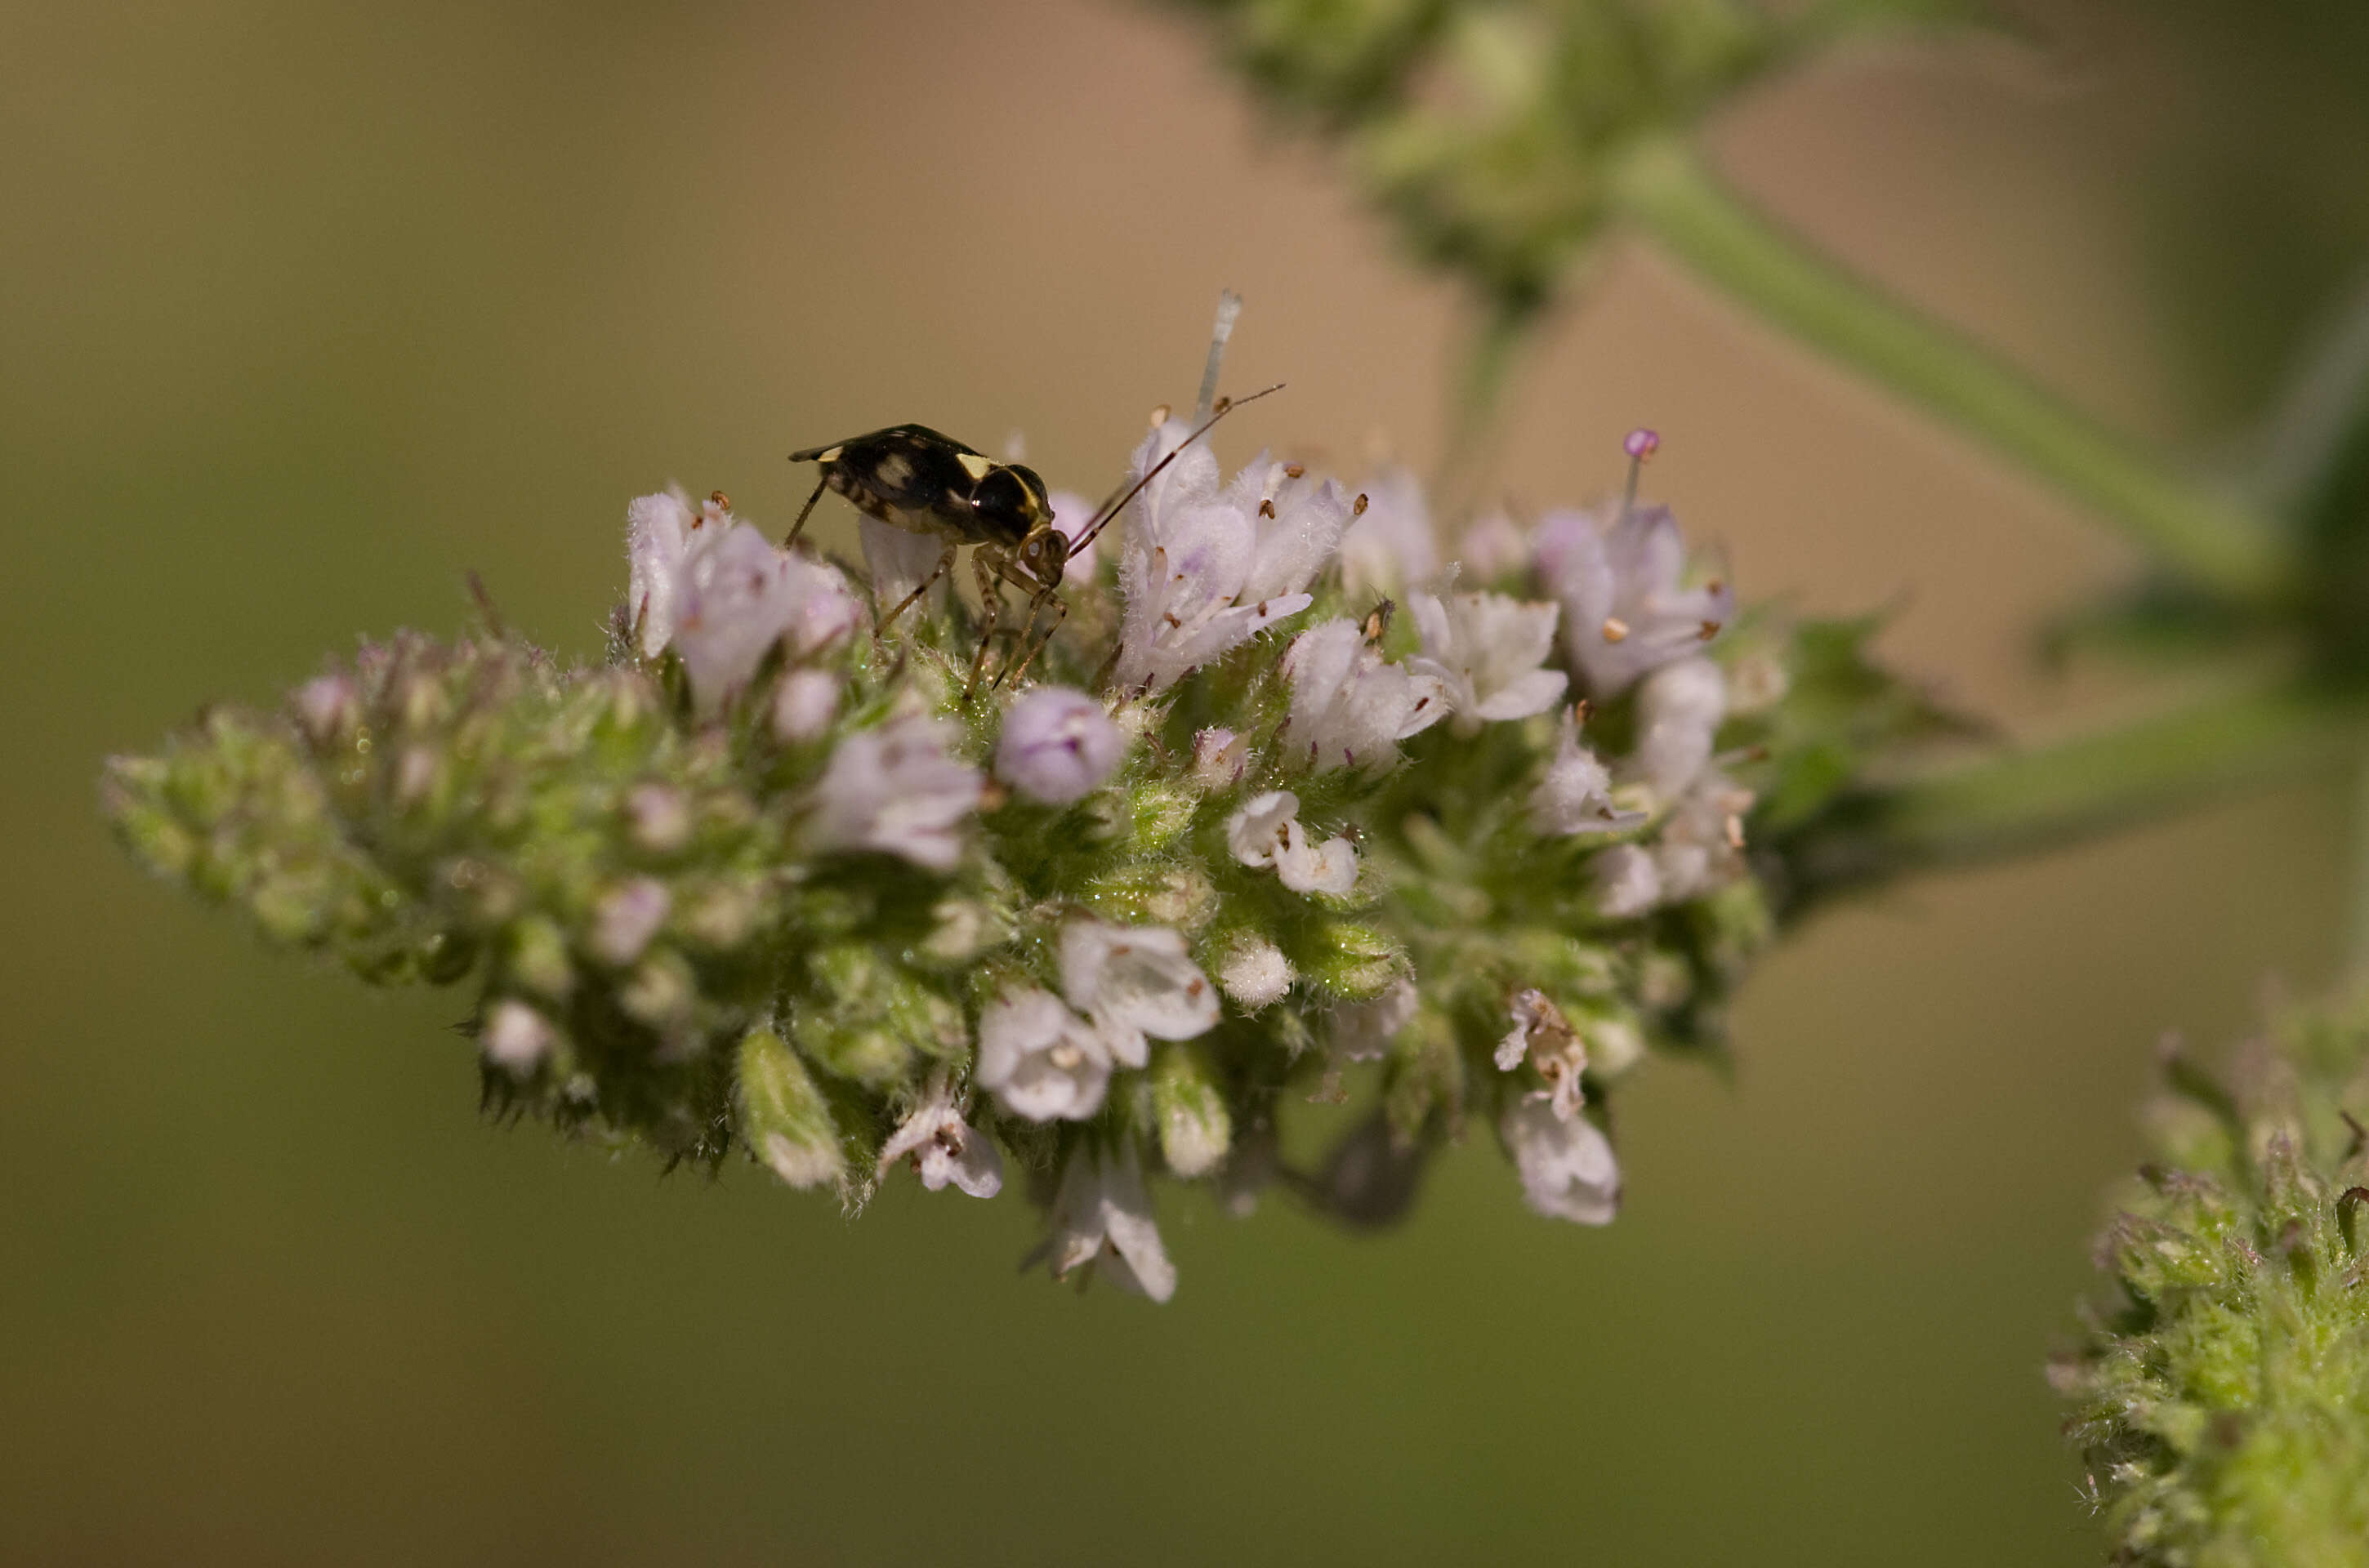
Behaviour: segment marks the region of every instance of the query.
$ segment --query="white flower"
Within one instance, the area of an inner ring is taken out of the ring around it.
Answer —
[[[1288,790],[1259,795],[1231,815],[1227,827],[1229,847],[1241,864],[1275,869],[1285,887],[1296,892],[1345,894],[1354,888],[1358,872],[1355,849],[1346,838],[1333,838],[1320,845],[1310,843],[1297,819],[1298,797]]]
[[[772,727],[776,738],[786,744],[811,741],[823,734],[836,715],[841,695],[839,677],[827,670],[802,668],[787,671],[776,689],[771,716]]]
[[[1419,995],[1414,984],[1402,978],[1377,1000],[1333,1008],[1330,1020],[1330,1044],[1335,1055],[1352,1061],[1378,1059],[1416,1013]]]
[[[1187,448],[1129,505],[1118,575],[1125,605],[1116,680],[1123,689],[1160,691],[1312,602],[1303,589],[1330,557],[1349,513],[1349,501],[1330,480],[1309,485],[1293,468],[1262,456],[1220,489],[1216,459],[1203,444]],[[1152,430],[1136,454],[1133,472],[1144,475],[1190,433],[1180,421],[1169,420]]]
[[[880,521],[866,514],[858,515],[859,541],[871,580],[876,609],[883,613],[899,604],[933,573],[944,550],[944,542],[931,535],[917,533]],[[942,596],[946,590],[944,578],[940,578],[933,592]]]
[[[1594,855],[1588,865],[1596,885],[1598,909],[1607,918],[1628,919],[1646,913],[1661,900],[1663,890],[1654,855],[1638,846],[1621,844],[1606,849]]]
[[[1608,769],[1579,738],[1579,725],[1566,715],[1558,748],[1540,784],[1532,792],[1528,800],[1529,819],[1534,830],[1545,836],[1620,831],[1644,820],[1644,812],[1618,810],[1613,804]]]
[[[912,715],[848,737],[839,744],[817,789],[815,810],[807,829],[812,841],[819,849],[882,851],[940,872],[955,866],[962,853],[961,825],[978,807],[983,785],[981,773],[946,754],[960,733],[949,721]]]
[[[1589,1225],[1609,1224],[1619,1208],[1620,1182],[1617,1159],[1605,1135],[1585,1117],[1564,1118],[1546,1101],[1527,1096],[1505,1111],[1500,1127],[1515,1162],[1529,1206],[1541,1215]]]
[[[1241,933],[1219,963],[1219,981],[1227,995],[1246,1013],[1255,1013],[1281,999],[1297,979],[1296,969],[1285,954],[1272,943],[1253,933]]]
[[[633,878],[606,895],[597,906],[590,944],[596,954],[610,964],[623,967],[637,959],[667,916],[671,898],[665,885],[649,876]]]
[[[784,643],[792,658],[803,658],[843,639],[862,623],[862,608],[836,567],[778,549],[753,527],[742,524],[704,526],[685,550],[676,577],[672,642],[683,658],[694,693],[710,705],[747,681],[776,642]]]
[[[1708,765],[1726,705],[1726,684],[1720,666],[1709,658],[1694,656],[1663,667],[1645,678],[1639,691],[1639,736],[1635,756],[1642,775],[1664,800],[1676,799]]]
[[[1508,1008],[1513,1027],[1498,1047],[1494,1060],[1500,1070],[1515,1070],[1527,1059],[1549,1086],[1541,1094],[1556,1116],[1567,1121],[1578,1115],[1584,1104],[1582,1076],[1589,1062],[1584,1041],[1551,1000],[1534,988],[1518,993]]]
[[[1491,583],[1514,574],[1528,564],[1530,544],[1521,531],[1502,509],[1485,515],[1468,527],[1458,545],[1458,563],[1473,580]]]
[[[521,1078],[532,1072],[552,1048],[555,1033],[541,1013],[521,1002],[506,1000],[496,1003],[487,1013],[480,1029],[480,1046],[487,1059]]]
[[[681,566],[689,537],[701,520],[680,489],[670,489],[630,501],[627,512],[629,570],[628,623],[638,627],[641,653],[655,658],[671,640],[676,621],[676,601]]]
[[[1018,697],[1007,713],[995,756],[995,773],[1027,796],[1048,805],[1067,805],[1082,797],[1110,775],[1124,751],[1127,739],[1098,701],[1069,687],[1039,686]]]
[[[1754,803],[1754,795],[1714,770],[1700,777],[1665,823],[1653,853],[1663,902],[1677,903],[1717,889],[1745,875],[1743,818]]]
[[[1092,1265],[1123,1288],[1163,1303],[1173,1294],[1177,1275],[1164,1251],[1142,1182],[1139,1158],[1130,1143],[1116,1155],[1081,1148],[1070,1154],[1051,1215],[1052,1235],[1048,1242],[1052,1274],[1062,1279],[1080,1267]]]
[[[1202,729],[1195,735],[1192,769],[1195,779],[1206,788],[1213,791],[1229,788],[1241,780],[1247,767],[1249,738],[1220,727]]]
[[[1667,508],[1631,506],[1588,512],[1562,510],[1547,514],[1533,543],[1539,573],[1562,605],[1565,642],[1593,696],[1608,699],[1624,691],[1642,675],[1696,652],[1734,617],[1733,589],[1717,580],[1691,589],[1681,585],[1686,567],[1685,545]]]
[[[883,1176],[896,1161],[910,1156],[925,1189],[937,1192],[950,1184],[974,1197],[991,1198],[1001,1190],[1003,1164],[991,1138],[967,1125],[952,1092],[948,1073],[942,1068],[931,1076],[921,1102],[882,1146],[876,1172]]]
[[[1422,637],[1424,656],[1410,661],[1410,670],[1436,677],[1446,688],[1454,709],[1456,732],[1468,737],[1479,733],[1484,722],[1518,719],[1547,711],[1562,698],[1568,680],[1562,672],[1541,669],[1551,649],[1559,607],[1552,602],[1527,603],[1501,594],[1482,592],[1451,595],[1447,601],[1419,591],[1411,596],[1411,606]]]
[[[976,1079],[1007,1111],[1030,1120],[1085,1119],[1101,1107],[1114,1064],[1107,1044],[1099,1033],[1050,993],[1035,988],[1021,988],[1001,995],[985,1008],[980,1020]]]
[[[1431,582],[1440,569],[1438,546],[1420,482],[1404,467],[1392,467],[1376,475],[1364,488],[1368,505],[1340,538],[1343,581],[1352,599],[1369,594],[1396,593]]]
[[[1282,732],[1288,753],[1320,773],[1338,766],[1381,767],[1397,760],[1397,743],[1447,716],[1449,706],[1445,684],[1435,676],[1415,674],[1385,660],[1366,643],[1362,628],[1354,621],[1337,618],[1300,634],[1287,649],[1279,667],[1292,686],[1289,711]]]
[[[1070,921],[1062,930],[1059,953],[1063,991],[1071,1006],[1093,1020],[1114,1059],[1123,1066],[1141,1068],[1148,1061],[1148,1036],[1175,1040],[1195,1037],[1216,1024],[1221,1012],[1217,991],[1187,954],[1184,938],[1175,931],[1159,927],[1118,927],[1082,918]]]

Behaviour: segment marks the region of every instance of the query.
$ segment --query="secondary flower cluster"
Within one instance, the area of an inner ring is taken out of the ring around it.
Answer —
[[[2217,1079],[2170,1049],[2164,1059],[2171,1093],[2152,1109],[2157,1153],[2095,1249],[2116,1290],[2089,1312],[2082,1341],[2051,1366],[2052,1380],[2071,1403],[2066,1431],[2084,1451],[2089,1497],[2108,1526],[2114,1562],[2143,1565],[2329,1563],[2358,1561],[2369,1536],[2369,1014],[2355,1003],[2286,1012]]]
[[[1277,1179],[1346,1219],[1374,1220],[1402,1208],[1425,1156],[1478,1125],[1495,1129],[1536,1211],[1592,1225],[1614,1217],[1621,1190],[1607,1103],[1650,1048],[1716,1051],[1722,999],[1770,925],[1755,835],[1808,820],[1916,705],[1859,657],[1867,628],[1738,623],[1733,589],[1692,561],[1667,510],[1627,502],[1479,522],[1445,546],[1411,476],[1387,473],[1356,490],[1264,453],[1232,475],[1169,418],[1132,455],[1148,485],[1063,588],[1072,612],[1024,683],[965,695],[980,616],[962,596],[941,593],[880,635],[875,619],[921,580],[938,544],[865,519],[865,570],[780,548],[717,496],[648,495],[627,509],[628,588],[604,662],[577,669],[500,633],[370,643],[271,713],[221,707],[160,754],[111,764],[108,805],[137,854],[206,897],[242,905],[277,940],[333,952],[371,980],[475,981],[475,1035],[491,1102],[709,1163],[743,1149],[793,1186],[831,1188],[853,1206],[902,1164],[926,1185],[991,1197],[1016,1165],[1051,1216],[1046,1258],[1165,1299],[1176,1280],[1152,1218],[1146,1174],[1212,1182],[1238,1212]],[[1368,1105],[1342,1145],[1383,1156],[1305,1162],[1295,1143],[1353,1096]]]

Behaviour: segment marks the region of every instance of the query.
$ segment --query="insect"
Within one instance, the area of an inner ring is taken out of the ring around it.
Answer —
[[[841,495],[868,516],[908,532],[938,537],[944,546],[933,571],[879,619],[883,632],[951,569],[962,546],[973,546],[972,570],[985,612],[966,694],[977,687],[1001,611],[1001,587],[1008,583],[1030,596],[1021,627],[1022,655],[997,676],[997,685],[1024,672],[1066,618],[1067,605],[1059,596],[1066,565],[1178,454],[1234,408],[1280,388],[1269,387],[1246,398],[1219,401],[1209,418],[1139,480],[1099,507],[1074,542],[1054,527],[1049,494],[1038,474],[1023,464],[998,463],[948,436],[919,424],[899,425],[790,454],[789,462],[818,464],[820,477],[784,544],[794,547],[808,516],[826,489]],[[1054,610],[1050,624],[1037,633],[1037,615],[1048,603]]]

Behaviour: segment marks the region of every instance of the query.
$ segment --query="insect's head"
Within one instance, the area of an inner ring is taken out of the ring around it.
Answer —
[[[1047,588],[1056,587],[1061,582],[1065,565],[1071,548],[1066,535],[1050,526],[1049,521],[1033,532],[1023,541],[1018,553],[1021,565],[1037,583]]]

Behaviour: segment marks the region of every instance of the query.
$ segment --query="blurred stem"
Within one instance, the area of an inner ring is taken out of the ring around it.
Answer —
[[[1435,491],[1446,514],[1458,517],[1478,500],[1475,491],[1503,437],[1507,391],[1522,350],[1540,315],[1536,305],[1501,299],[1484,303],[1482,315],[1469,332],[1456,384],[1448,449]]]
[[[2154,555],[2197,583],[2233,599],[2258,601],[2278,597],[2292,575],[2280,535],[2267,521],[2170,475],[1978,349],[1821,258],[1725,189],[1686,146],[1667,140],[1642,144],[1623,160],[1616,183],[1619,205],[1683,264],[1768,320],[1928,411],[1983,437],[1997,450],[2115,522]]]
[[[2369,754],[2369,705],[2310,692],[2283,677],[2238,685],[2122,727],[1940,771],[1875,793],[1864,800],[1847,863],[1823,869],[1845,879],[1916,865],[1995,859],[2104,830],[2239,787]]]

